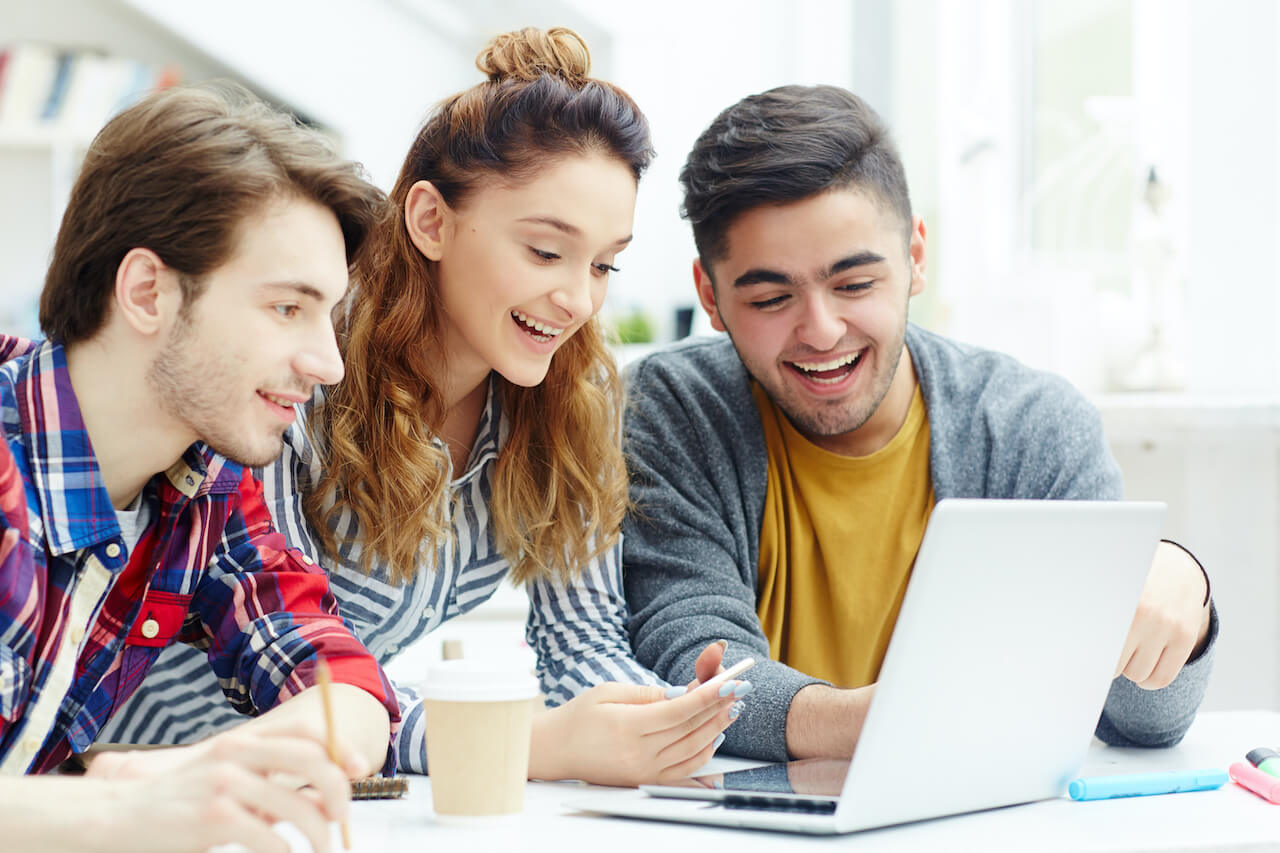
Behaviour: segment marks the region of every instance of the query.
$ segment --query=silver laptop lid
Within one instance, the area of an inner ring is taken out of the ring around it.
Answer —
[[[839,831],[861,829],[1059,796],[1081,764],[1106,697],[1160,534],[1166,505],[1150,502],[948,500],[939,501],[932,513],[881,670],[876,692],[835,814]]]

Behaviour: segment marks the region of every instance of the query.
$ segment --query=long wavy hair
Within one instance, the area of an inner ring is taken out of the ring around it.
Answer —
[[[653,156],[646,119],[625,91],[589,76],[590,56],[584,41],[569,29],[526,29],[497,37],[478,55],[477,66],[489,79],[445,100],[432,111],[406,157],[385,216],[356,259],[353,292],[338,326],[346,363],[346,379],[333,390],[314,418],[327,451],[323,476],[303,501],[307,516],[329,554],[338,545],[337,522],[345,507],[357,517],[362,569],[370,571],[375,554],[388,564],[392,582],[403,583],[415,575],[424,554],[433,554],[448,538],[448,453],[431,440],[441,432],[447,414],[439,394],[450,363],[442,344],[438,266],[420,253],[408,237],[404,209],[411,186],[429,179],[452,208],[459,210],[485,181],[520,182],[563,158],[599,152],[618,159],[639,179]],[[517,583],[552,574],[571,580],[582,565],[613,546],[627,505],[627,475],[620,442],[621,386],[598,321],[592,318],[558,349],[542,384],[521,388],[497,376],[500,404],[510,432],[496,462],[490,513],[498,545]]]

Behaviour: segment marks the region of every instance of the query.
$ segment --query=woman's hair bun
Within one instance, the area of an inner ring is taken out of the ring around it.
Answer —
[[[476,65],[493,83],[509,79],[531,81],[543,74],[556,75],[576,84],[585,81],[590,69],[590,52],[583,38],[569,28],[557,27],[546,30],[529,27],[520,30],[501,34],[488,43],[477,56]]]

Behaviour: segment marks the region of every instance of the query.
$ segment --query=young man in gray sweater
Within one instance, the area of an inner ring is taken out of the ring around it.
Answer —
[[[941,498],[1121,499],[1122,481],[1093,407],[1063,379],[1025,367],[1008,357],[949,340],[907,323],[908,300],[926,285],[926,227],[911,209],[903,167],[882,122],[859,98],[840,88],[787,86],[747,98],[724,111],[698,139],[680,176],[699,254],[692,267],[699,300],[723,338],[695,340],[651,356],[631,369],[625,435],[633,476],[634,510],[624,525],[624,572],[633,643],[639,661],[673,683],[709,677],[717,661],[700,651],[717,639],[727,640],[725,663],[754,655],[754,695],[727,734],[726,751],[772,760],[852,754],[929,514]],[[1190,553],[1167,541],[1159,545],[1096,733],[1111,744],[1161,746],[1176,743],[1189,727],[1205,690],[1217,627],[1206,575]]]

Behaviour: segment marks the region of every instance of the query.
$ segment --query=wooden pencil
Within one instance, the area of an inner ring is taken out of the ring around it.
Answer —
[[[324,659],[320,658],[317,663],[317,679],[320,689],[325,721],[326,737],[326,746],[331,760],[342,767],[342,762],[338,753],[333,717],[331,694],[330,687],[331,681],[329,667]],[[340,824],[343,846],[346,851],[351,849],[349,826],[345,818]]]

